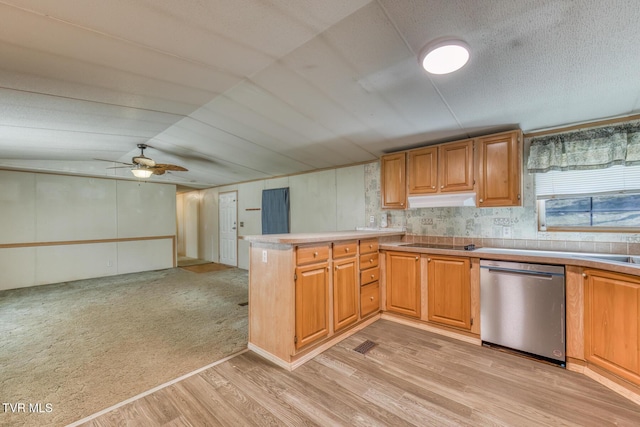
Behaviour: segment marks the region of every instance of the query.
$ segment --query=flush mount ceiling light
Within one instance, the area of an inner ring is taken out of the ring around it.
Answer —
[[[447,74],[462,68],[467,62],[469,58],[469,46],[463,41],[456,39],[447,38],[445,39],[437,39],[427,44],[420,53],[419,61],[423,68],[428,72],[432,74]]]
[[[135,177],[140,178],[144,178],[144,179],[148,178],[153,174],[153,170],[141,165],[137,165],[135,168],[131,169],[131,171]]]

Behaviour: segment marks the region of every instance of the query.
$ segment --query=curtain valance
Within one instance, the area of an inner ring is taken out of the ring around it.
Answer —
[[[612,126],[602,127],[561,134],[540,137],[532,139],[527,167],[530,173],[543,173],[552,170],[577,170],[602,169],[617,165],[640,165],[640,121]]]

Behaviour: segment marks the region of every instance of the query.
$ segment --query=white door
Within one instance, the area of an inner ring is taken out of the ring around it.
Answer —
[[[219,194],[219,241],[220,263],[233,266],[237,266],[237,227],[236,223],[237,217],[237,192]]]

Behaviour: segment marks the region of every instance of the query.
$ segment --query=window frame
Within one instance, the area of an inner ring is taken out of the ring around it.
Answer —
[[[583,194],[561,195],[538,199],[536,201],[538,231],[545,232],[583,232],[598,233],[602,232],[611,233],[640,233],[640,226],[636,227],[614,227],[584,226],[562,226],[558,227],[552,226],[547,226],[546,221],[546,208],[545,210],[546,201],[552,199],[564,199],[586,197],[594,197],[606,195],[605,193],[593,193],[589,194]],[[613,193],[618,195],[636,195],[640,192],[634,192],[626,191]],[[589,212],[593,213],[592,208]],[[606,193],[611,195],[612,193]]]

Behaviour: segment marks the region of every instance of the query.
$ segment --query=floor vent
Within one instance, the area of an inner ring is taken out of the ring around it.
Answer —
[[[374,347],[377,345],[374,341],[367,340],[366,341],[354,348],[353,350],[357,352],[362,354],[366,354],[368,352]]]
[[[242,302],[244,303],[240,303],[237,305],[242,306],[247,306],[248,304],[248,302]]]

